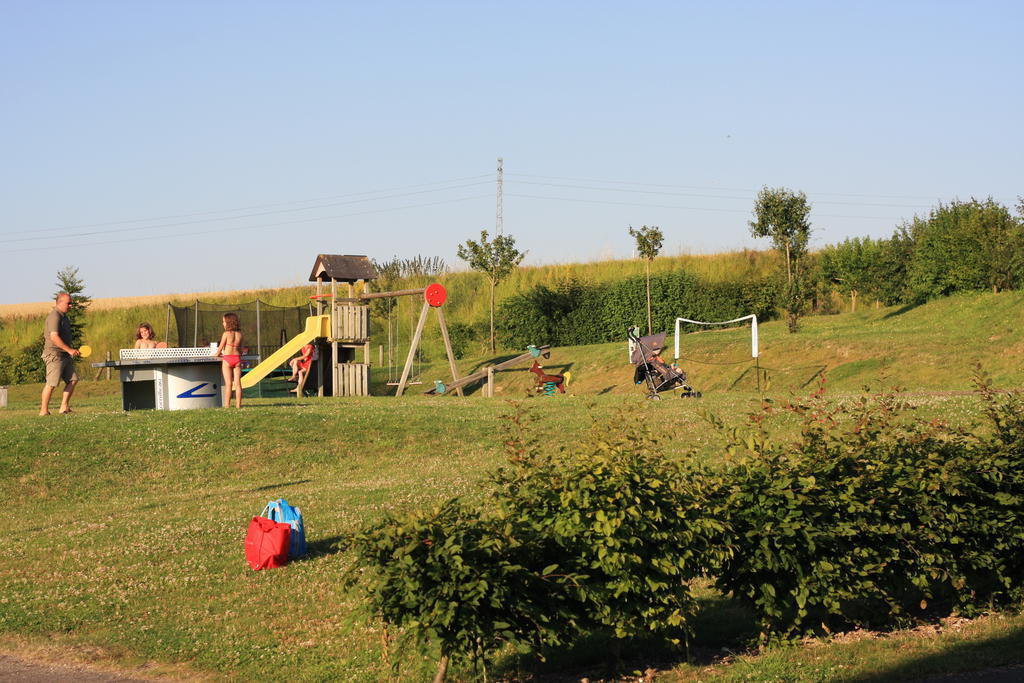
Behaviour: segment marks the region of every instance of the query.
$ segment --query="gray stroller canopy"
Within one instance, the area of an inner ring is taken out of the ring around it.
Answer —
[[[642,337],[639,337],[639,343],[634,345],[630,360],[632,364],[637,365],[643,364],[648,355],[659,353],[665,346],[666,332],[664,332]]]

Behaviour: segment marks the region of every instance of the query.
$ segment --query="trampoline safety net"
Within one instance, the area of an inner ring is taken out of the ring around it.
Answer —
[[[245,345],[249,349],[248,353],[265,358],[282,346],[290,339],[304,330],[306,317],[315,314],[314,306],[280,307],[257,301],[234,304],[205,303],[197,301],[189,306],[179,306],[169,305],[174,317],[177,333],[177,347],[199,347],[218,342],[223,332],[222,319],[223,314],[234,311],[239,317]]]

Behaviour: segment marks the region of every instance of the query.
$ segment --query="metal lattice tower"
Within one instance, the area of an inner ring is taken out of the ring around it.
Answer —
[[[495,231],[496,235],[501,235],[503,231],[503,209],[502,204],[503,182],[503,159],[499,157],[497,160],[497,179],[496,220]]]

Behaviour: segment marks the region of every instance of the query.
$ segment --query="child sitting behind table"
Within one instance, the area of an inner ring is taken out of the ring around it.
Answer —
[[[143,322],[139,324],[136,332],[134,348],[139,349],[150,349],[157,348],[158,344],[155,338],[155,334],[151,325],[147,322]]]

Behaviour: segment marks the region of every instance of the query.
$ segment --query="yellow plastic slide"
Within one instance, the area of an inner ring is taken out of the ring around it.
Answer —
[[[330,337],[330,315],[324,315],[307,317],[305,330],[297,335],[255,367],[242,376],[241,382],[242,388],[249,388],[255,385],[273,370],[285,363],[293,356],[297,354],[305,344],[319,337]]]

